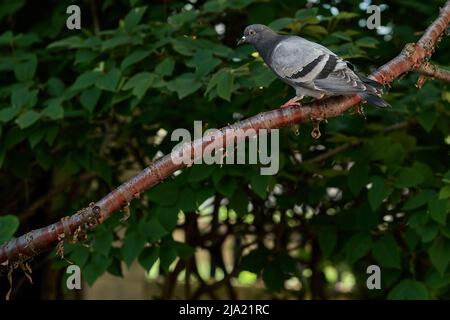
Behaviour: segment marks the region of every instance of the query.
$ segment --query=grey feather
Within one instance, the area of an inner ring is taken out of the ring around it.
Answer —
[[[389,106],[380,96],[382,85],[374,80],[370,79],[359,73],[355,72],[352,64],[344,60],[322,45],[318,44],[297,36],[289,36],[279,35],[266,26],[257,24],[249,26],[245,29],[243,38],[239,41],[253,44],[271,70],[282,80],[287,83],[295,89],[297,97],[310,96],[317,98],[336,95],[351,95],[358,94],[366,101],[381,107]]]

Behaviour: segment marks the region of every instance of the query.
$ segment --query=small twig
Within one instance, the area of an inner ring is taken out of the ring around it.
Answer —
[[[356,146],[360,144],[360,142],[355,141],[357,142],[347,143],[339,146],[333,149],[331,149],[317,156],[307,160],[305,162],[309,164],[318,163],[328,159],[340,153]]]
[[[100,30],[100,25],[97,12],[97,5],[96,1],[90,0],[92,1],[89,1],[91,13],[92,18],[93,22],[94,30],[95,34],[99,34]]]
[[[390,126],[385,127],[382,131],[384,132],[388,132],[400,129],[403,129],[407,127],[412,124],[412,123],[413,122],[406,121],[402,122],[396,123]]]
[[[42,207],[56,195],[62,192],[72,184],[78,182],[91,179],[96,175],[92,173],[85,173],[80,176],[74,181],[67,181],[60,184],[54,187],[47,193],[38,199],[29,206],[26,210],[21,213],[17,215],[21,222],[26,220],[35,213],[35,211]]]

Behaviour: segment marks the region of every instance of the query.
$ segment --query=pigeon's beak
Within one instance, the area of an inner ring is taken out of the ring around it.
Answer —
[[[246,38],[244,35],[242,38],[238,40],[237,44],[238,46],[244,43],[246,43]]]

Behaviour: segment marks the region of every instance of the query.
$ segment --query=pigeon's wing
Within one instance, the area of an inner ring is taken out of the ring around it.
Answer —
[[[323,78],[335,69],[337,65],[341,62],[335,54],[326,48],[320,45],[302,38],[293,36],[285,38],[277,44],[271,54],[270,65],[272,68],[280,77],[293,84],[297,83],[301,85],[313,85],[313,81],[319,78]]]
[[[338,63],[334,69],[321,77],[316,78],[313,82],[315,87],[337,95],[343,94],[364,93],[362,92],[378,93],[378,83],[363,76],[360,76],[353,71],[350,65],[341,59],[337,59],[344,63]]]
[[[353,66],[348,62],[342,59],[328,49],[318,44],[299,37],[287,37],[281,41],[274,49],[271,56],[271,68],[282,78],[292,84],[301,86],[328,94],[348,94],[364,92],[367,90],[374,91],[366,85],[365,81],[358,76],[353,70]]]

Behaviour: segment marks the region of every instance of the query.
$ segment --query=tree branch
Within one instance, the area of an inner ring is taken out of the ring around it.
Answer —
[[[416,71],[422,75],[436,79],[447,82],[450,82],[450,71],[441,68],[433,64],[427,63],[425,63],[420,65],[414,70]]]
[[[65,238],[71,237],[75,231],[93,229],[97,224],[101,223],[144,191],[158,184],[178,170],[188,166],[184,164],[175,164],[172,160],[171,153],[161,158],[97,202],[71,216],[65,217],[58,222],[46,227],[32,231],[16,239],[11,240],[0,247],[0,265],[3,271],[19,267],[26,261],[41,252],[49,249]],[[203,151],[207,146],[222,146],[235,140],[234,136],[240,139],[245,138],[245,131],[252,128],[257,132],[262,129],[272,129],[279,128],[316,119],[324,119],[340,115],[353,106],[357,105],[362,100],[357,95],[348,97],[333,97],[318,101],[314,101],[299,107],[289,107],[265,112],[228,126],[211,135],[185,145],[179,153],[171,152],[175,156],[189,151],[197,157],[202,155],[193,153],[194,148],[199,148]],[[449,0],[441,10],[439,16],[430,26],[416,44],[412,43],[406,45],[400,54],[377,70],[371,77],[384,84],[389,83],[401,75],[417,68],[433,53],[437,43],[450,21],[450,0]]]

